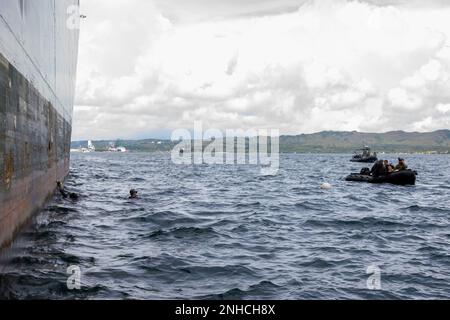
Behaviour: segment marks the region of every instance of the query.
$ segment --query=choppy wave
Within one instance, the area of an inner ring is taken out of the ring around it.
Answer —
[[[417,186],[408,188],[386,185],[356,184],[342,181],[347,172],[360,170],[359,164],[349,163],[347,155],[282,155],[280,173],[274,176],[261,176],[259,168],[250,166],[179,166],[171,163],[169,154],[90,154],[73,154],[71,173],[65,185],[82,196],[78,202],[66,201],[57,195],[18,237],[13,246],[0,255],[0,299],[159,299],[164,298],[217,299],[442,299],[450,297],[450,263],[449,238],[450,199],[448,195],[450,166],[447,156],[410,156],[407,161],[420,173]],[[379,266],[381,275],[382,290],[369,290],[366,283],[368,266]],[[69,290],[66,283],[68,266],[81,267],[81,290]],[[138,189],[141,198],[134,200],[127,199],[130,188]],[[333,185],[331,190],[321,190],[320,185],[325,181]],[[432,168],[440,168],[439,175]]]

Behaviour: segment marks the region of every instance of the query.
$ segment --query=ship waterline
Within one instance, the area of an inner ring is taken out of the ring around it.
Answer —
[[[0,4],[0,247],[8,245],[27,220],[40,209],[52,194],[56,186],[56,181],[65,179],[69,169],[71,129],[77,53],[78,31],[67,28],[65,22],[67,18],[67,8],[72,5],[78,5],[78,1],[74,0],[53,1],[49,0],[40,1],[38,8],[35,1],[29,0],[20,1],[6,0]]]

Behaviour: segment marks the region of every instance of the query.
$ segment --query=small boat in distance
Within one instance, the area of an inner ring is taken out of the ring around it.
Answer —
[[[124,147],[121,146],[117,147],[116,148],[116,144],[113,142],[112,141],[109,145],[108,150],[108,152],[127,152],[128,150]]]
[[[88,143],[88,147],[86,148],[81,148],[81,152],[84,153],[88,153],[97,151],[96,150],[96,149],[91,140],[89,140]]]
[[[360,150],[356,150],[354,155],[350,161],[355,162],[373,163],[374,162],[378,160],[376,152],[372,153],[370,147],[366,146]],[[362,151],[362,153],[358,153],[361,151]]]
[[[87,148],[83,147],[75,148],[77,149],[71,148],[70,151],[71,153],[75,152],[88,153],[97,151],[91,140],[90,139],[87,144]]]

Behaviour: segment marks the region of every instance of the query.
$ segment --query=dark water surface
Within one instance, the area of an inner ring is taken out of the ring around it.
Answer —
[[[27,298],[75,299],[126,298],[149,299],[162,298],[239,299],[363,299],[368,298],[383,299],[450,298],[450,156],[407,156],[409,166],[419,171],[417,186],[411,187],[352,183],[343,181],[347,173],[360,170],[361,165],[349,162],[349,155],[282,155],[280,173],[275,176],[262,176],[258,167],[217,165],[179,166],[171,163],[169,154],[123,154],[91,153],[87,154],[72,154],[72,165],[66,188],[81,193],[81,199],[75,203],[61,199],[58,195],[21,235],[12,248],[3,253],[0,259],[0,298]],[[67,290],[67,268],[74,265],[81,268],[82,290]],[[368,290],[366,283],[369,276],[365,271],[374,264],[381,269],[381,290]],[[126,198],[130,188],[137,188],[142,198],[132,201]],[[319,186],[326,181],[333,185],[331,190],[322,190]]]

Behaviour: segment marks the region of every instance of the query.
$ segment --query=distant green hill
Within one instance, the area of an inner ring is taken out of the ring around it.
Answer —
[[[280,138],[280,149],[284,152],[305,152],[324,153],[328,152],[335,153],[340,152],[344,153],[351,152],[355,149],[367,145],[371,147],[373,151],[384,152],[404,152],[408,153],[425,152],[433,151],[443,153],[450,151],[450,130],[440,130],[438,131],[426,133],[395,131],[384,133],[337,132],[333,131],[328,131],[312,134],[305,134],[293,136],[284,136]]]
[[[427,152],[446,153],[450,153],[450,130],[440,130],[435,132],[423,133],[413,132],[395,131],[384,133],[368,133],[327,131],[311,134],[304,134],[292,136],[280,136],[280,151],[284,153],[350,153],[359,148],[365,145],[370,146],[373,151],[391,153],[422,153]],[[117,147],[123,146],[132,151],[143,152],[170,151],[177,143],[169,140],[149,139],[142,140],[122,140],[114,141]],[[92,141],[98,151],[106,151],[111,141]],[[72,148],[87,147],[87,141],[76,141],[72,143]]]

